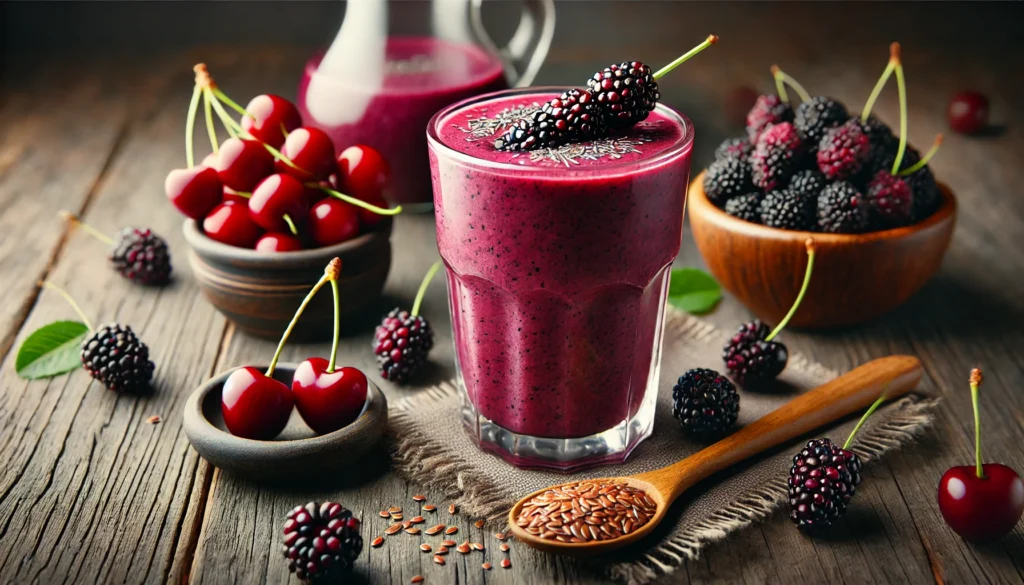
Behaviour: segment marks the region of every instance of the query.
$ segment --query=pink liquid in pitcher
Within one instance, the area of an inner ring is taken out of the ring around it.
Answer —
[[[334,77],[331,71],[319,71],[320,56],[308,61],[299,89],[298,105],[305,124],[320,128],[329,134],[339,151],[354,144],[366,144],[379,150],[389,163],[392,175],[385,196],[395,203],[430,203],[432,199],[430,172],[424,131],[432,115],[441,108],[468,97],[508,87],[500,60],[475,45],[452,43],[425,37],[392,37],[386,41],[384,72],[375,79]]]

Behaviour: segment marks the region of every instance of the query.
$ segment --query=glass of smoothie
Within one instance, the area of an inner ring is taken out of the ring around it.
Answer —
[[[679,252],[694,131],[687,117],[661,104],[643,122],[609,138],[523,153],[498,152],[492,144],[505,128],[563,91],[554,87],[501,91],[464,101],[436,113],[427,128],[439,250],[446,268],[459,384],[463,393],[463,417],[466,428],[477,444],[519,466],[570,470],[602,463],[621,462],[652,430],[661,358],[664,312],[672,263]]]
[[[354,144],[366,144],[380,151],[389,163],[391,180],[384,195],[389,200],[415,212],[429,210],[433,202],[424,130],[432,115],[440,109],[465,98],[531,82],[547,51],[554,24],[553,0],[524,0],[517,44],[500,50],[482,28],[479,3],[468,0],[438,0],[420,3],[362,0],[347,3],[343,23],[331,47],[307,62],[299,87],[297,102],[304,124],[317,127],[329,134],[339,151]]]

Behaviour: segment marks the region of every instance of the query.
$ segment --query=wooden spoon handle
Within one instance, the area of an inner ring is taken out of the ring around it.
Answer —
[[[891,398],[901,396],[916,388],[922,376],[922,367],[917,357],[898,355],[874,360],[799,396],[772,412],[703,450],[671,466],[643,474],[640,478],[652,483],[668,498],[668,504],[689,487],[715,473],[761,452],[805,434],[817,428],[864,409],[878,398],[883,391]],[[833,437],[841,443],[846,437]]]

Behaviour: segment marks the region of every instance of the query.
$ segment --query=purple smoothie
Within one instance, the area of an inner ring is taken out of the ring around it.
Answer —
[[[689,120],[661,105],[645,121],[614,138],[515,155],[494,150],[493,141],[510,120],[524,114],[523,108],[555,97],[554,89],[506,92],[471,100],[436,115],[428,129],[439,250],[447,269],[454,337],[459,370],[468,398],[480,416],[515,434],[547,438],[580,438],[602,433],[626,422],[648,405],[652,419],[657,383],[664,311],[671,264],[679,251],[693,132]],[[626,453],[651,431],[648,423],[646,432],[627,447]]]
[[[431,187],[424,130],[432,115],[441,108],[468,97],[508,87],[501,61],[474,45],[449,43],[433,38],[397,37],[388,39],[386,45],[386,70],[378,80],[335,77],[331,72],[319,70],[320,58],[316,57],[307,64],[299,89],[297,104],[305,124],[320,128],[329,134],[339,151],[354,144],[366,144],[382,152],[391,167],[391,177],[386,196],[396,203],[430,203]]]

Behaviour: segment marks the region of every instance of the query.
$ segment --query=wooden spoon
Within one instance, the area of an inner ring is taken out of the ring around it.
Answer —
[[[656,512],[646,524],[626,535],[614,539],[581,543],[566,543],[533,535],[515,524],[523,504],[555,486],[536,491],[517,502],[510,511],[509,517],[512,533],[521,541],[542,551],[577,556],[597,555],[632,544],[645,537],[663,520],[670,505],[687,489],[712,475],[761,452],[808,433],[817,428],[864,409],[885,392],[890,399],[901,396],[916,388],[922,376],[922,369],[918,358],[910,356],[892,356],[874,360],[795,398],[776,410],[693,455],[670,466],[638,475],[590,480],[594,482],[625,484],[644,491],[657,507]],[[575,481],[558,485],[571,485],[579,482]]]

